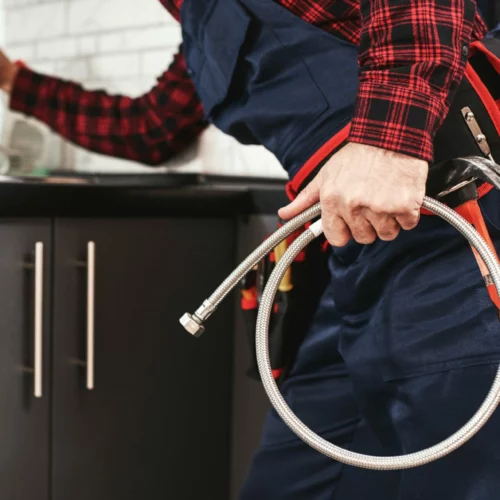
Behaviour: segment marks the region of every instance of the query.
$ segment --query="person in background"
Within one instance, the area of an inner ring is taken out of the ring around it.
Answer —
[[[471,0],[161,0],[167,10],[183,25],[183,46],[157,84],[146,94],[136,99],[83,89],[81,85],[35,72],[0,55],[0,86],[10,94],[10,109],[41,120],[66,139],[95,152],[158,166],[188,146],[211,122],[244,144],[262,144],[277,156],[292,179],[305,176],[303,168],[313,162],[317,173],[279,215],[290,218],[320,200],[325,234],[333,249],[331,264],[332,285],[319,303],[312,325],[298,353],[296,364],[281,389],[287,401],[303,420],[326,439],[342,446],[364,445],[362,434],[370,427],[384,453],[395,454],[421,449],[456,430],[472,414],[491,382],[500,358],[500,338],[495,312],[484,296],[483,286],[466,243],[435,217],[419,221],[429,164],[433,159],[433,138],[444,121],[464,73],[471,43],[482,39],[488,30]],[[269,413],[260,446],[240,496],[245,500],[339,500],[367,498],[385,500],[496,500],[500,487],[497,452],[500,447],[500,415],[469,445],[440,461],[420,469],[370,477],[369,497],[355,496],[342,479],[354,474],[352,483],[361,486],[367,476],[321,456],[293,435],[273,411]],[[482,204],[497,231],[492,236],[500,244],[500,198],[492,192]]]

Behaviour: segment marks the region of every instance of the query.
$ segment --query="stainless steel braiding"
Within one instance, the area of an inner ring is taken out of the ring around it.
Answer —
[[[269,320],[276,291],[286,271],[300,251],[322,233],[321,220],[310,226],[288,249],[278,262],[270,277],[263,293],[257,321],[256,338],[257,361],[264,388],[273,406],[284,421],[296,435],[312,447],[327,456],[344,463],[363,468],[382,470],[395,470],[416,467],[436,460],[450,453],[461,446],[477,433],[490,417],[500,403],[500,367],[492,386],[483,403],[471,420],[449,438],[434,446],[418,452],[401,456],[381,457],[360,454],[342,449],[323,439],[303,424],[291,410],[283,398],[273,378],[269,359],[268,338]],[[204,330],[204,321],[212,314],[223,299],[258,262],[290,234],[321,214],[320,204],[318,203],[290,221],[268,238],[241,263],[193,315],[186,313],[179,321],[194,336],[200,336]],[[474,247],[485,262],[497,291],[500,295],[500,266],[490,249],[476,230],[464,219],[454,211],[436,200],[424,197],[423,207],[444,219],[462,233],[469,242]]]
[[[288,236],[321,213],[320,204],[316,204],[303,212],[276,231],[271,235],[234,270],[231,274],[215,291],[208,300],[213,304],[219,304],[224,298],[256,264]]]
[[[258,367],[265,390],[273,406],[283,420],[297,436],[313,448],[327,456],[343,463],[363,468],[381,470],[398,470],[420,466],[436,460],[454,451],[475,435],[488,420],[500,402],[500,367],[485,401],[469,422],[447,439],[432,447],[408,455],[382,457],[359,454],[339,447],[323,439],[306,426],[291,410],[282,396],[273,377],[269,358],[268,339],[269,320],[276,291],[285,273],[301,250],[322,233],[320,220],[302,234],[289,248],[278,262],[269,279],[262,296],[257,320],[256,337],[256,346]],[[454,211],[438,201],[425,197],[423,206],[449,223],[462,233],[469,242],[478,252],[486,264],[498,293],[500,294],[500,267],[495,257],[488,246],[476,230],[464,219]]]
[[[285,224],[271,235],[242,262],[223,282],[208,299],[206,299],[193,315],[187,313],[179,320],[182,325],[188,332],[197,337],[201,335],[204,331],[204,321],[208,319],[225,297],[240,283],[241,279],[273,249],[293,232],[302,227],[308,222],[321,214],[320,204],[318,203],[303,212]]]

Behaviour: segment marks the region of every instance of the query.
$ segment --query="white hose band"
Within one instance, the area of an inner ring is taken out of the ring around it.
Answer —
[[[315,238],[319,237],[323,232],[323,228],[322,221],[321,219],[310,225],[309,229],[313,234]]]

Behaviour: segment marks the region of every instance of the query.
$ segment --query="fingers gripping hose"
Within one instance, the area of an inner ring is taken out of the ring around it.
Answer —
[[[447,439],[429,448],[413,453],[400,456],[380,457],[361,454],[343,449],[323,439],[306,426],[291,410],[282,396],[273,377],[270,362],[268,344],[268,331],[272,306],[278,287],[285,273],[301,250],[322,233],[321,221],[317,221],[296,240],[278,262],[269,279],[261,298],[256,330],[256,346],[258,366],[264,388],[273,406],[282,419],[299,438],[318,451],[331,458],[347,464],[363,468],[381,470],[397,470],[411,468],[427,464],[447,455],[461,446],[477,433],[493,414],[500,401],[500,367],[492,386],[483,403],[469,422]],[[203,321],[208,318],[223,299],[239,282],[242,277],[273,248],[290,234],[305,223],[320,215],[321,211],[319,203],[283,226],[250,255],[223,283],[209,299],[193,315],[185,314],[180,322],[191,334],[198,336],[203,332]],[[491,250],[476,230],[464,219],[454,211],[438,201],[425,197],[423,207],[442,218],[456,228],[478,252],[488,269],[497,291],[500,295],[500,267]]]

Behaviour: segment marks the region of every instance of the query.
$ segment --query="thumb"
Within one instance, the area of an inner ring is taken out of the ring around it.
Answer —
[[[308,208],[320,201],[320,177],[319,173],[299,194],[292,202],[278,211],[279,217],[284,220],[290,220],[301,213]]]

